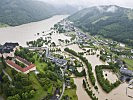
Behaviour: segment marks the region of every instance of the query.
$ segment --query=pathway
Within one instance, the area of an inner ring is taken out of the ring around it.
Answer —
[[[4,71],[6,70],[2,69],[3,73],[7,76],[10,81],[12,81],[12,80],[8,73]],[[1,99],[0,98],[0,100],[1,100]]]

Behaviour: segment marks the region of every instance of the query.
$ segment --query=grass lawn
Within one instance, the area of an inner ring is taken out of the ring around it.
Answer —
[[[43,88],[38,81],[35,74],[32,72],[29,74],[29,77],[33,84],[33,87],[37,90],[34,96],[31,100],[40,100],[47,95],[47,94],[46,90],[45,92]]]
[[[127,63],[128,67],[129,70],[133,70],[133,60],[132,59],[124,58],[123,60]]]
[[[43,73],[44,73],[44,68],[48,67],[47,66],[47,64],[43,62],[42,63],[38,61],[40,60],[37,59],[37,55],[38,54],[34,55],[35,61],[35,63],[37,70]]]
[[[71,99],[72,100],[78,100],[78,98],[76,92],[76,88],[71,89],[73,88],[67,89],[69,88],[65,89],[65,91],[63,95],[64,96],[68,95]],[[71,77],[70,81],[74,83],[74,81]]]
[[[63,96],[69,95],[67,96],[71,97],[71,100],[78,100],[78,98],[76,94],[76,89],[65,89],[64,95]]]

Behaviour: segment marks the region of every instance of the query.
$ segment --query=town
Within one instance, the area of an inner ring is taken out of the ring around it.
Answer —
[[[9,100],[16,100],[13,98],[20,98],[26,100],[40,100],[38,99],[47,100],[78,100],[78,98],[86,100],[92,99],[93,100],[109,100],[115,98],[119,96],[125,100],[129,100],[133,98],[133,49],[121,43],[108,39],[102,37],[97,35],[92,37],[89,33],[86,33],[74,26],[74,24],[67,19],[63,19],[52,27],[47,33],[43,31],[44,32],[35,34],[40,37],[36,40],[31,41],[27,41],[27,47],[21,47],[18,43],[14,43],[8,42],[0,46],[0,68],[1,66],[0,75],[0,93],[3,91],[5,97]],[[120,95],[119,91],[123,91]],[[108,97],[104,95],[109,94]]]

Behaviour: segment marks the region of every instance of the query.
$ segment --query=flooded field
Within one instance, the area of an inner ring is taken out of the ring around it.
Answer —
[[[117,74],[114,74],[111,70],[105,69],[103,69],[103,74],[105,79],[106,78],[112,83],[116,82],[118,79],[116,75]]]
[[[52,41],[50,42],[55,42],[56,45],[59,45],[60,44],[58,40],[59,39],[61,39],[65,41],[66,39],[70,41],[70,37],[65,36],[64,34],[55,33],[51,35]]]
[[[82,67],[77,67],[78,72],[80,72],[84,69]]]

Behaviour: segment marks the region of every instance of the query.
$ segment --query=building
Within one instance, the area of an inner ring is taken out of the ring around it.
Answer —
[[[35,71],[36,70],[36,66],[33,64],[22,58],[17,56],[16,59],[18,61],[24,64],[26,67],[22,68],[22,67],[18,65],[14,62],[11,60],[6,60],[7,65],[19,72],[25,73],[26,74],[30,72],[31,71]]]
[[[131,53],[133,53],[133,49],[131,49]]]
[[[120,70],[121,74],[126,75],[132,77],[133,77],[133,71],[126,69],[128,68],[121,67]]]
[[[31,65],[31,63],[24,59],[18,56],[16,56],[16,60],[26,65],[27,66]]]
[[[0,57],[4,56],[3,57],[5,58],[10,57],[14,57],[14,54],[17,49],[19,49],[19,44],[17,43],[5,43],[5,44],[0,46]]]
[[[61,66],[65,66],[67,64],[67,60],[61,59],[51,56],[49,56],[49,59],[54,63],[57,65]]]

